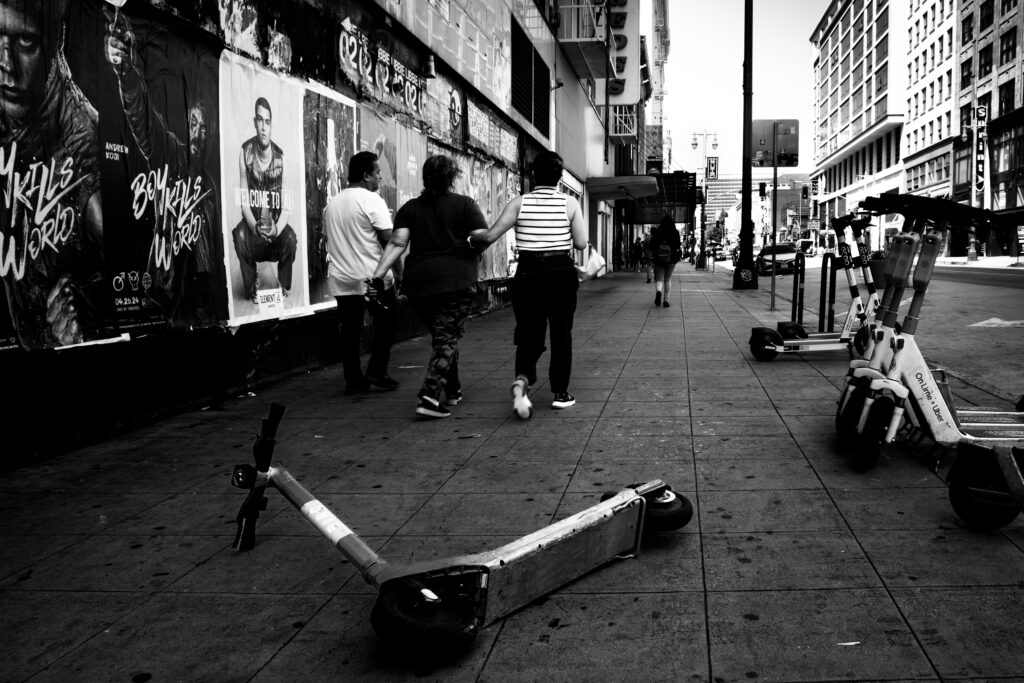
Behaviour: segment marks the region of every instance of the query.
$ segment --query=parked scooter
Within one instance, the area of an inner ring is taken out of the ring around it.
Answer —
[[[391,563],[376,553],[322,503],[298,483],[283,466],[271,464],[277,429],[285,409],[274,403],[254,446],[255,465],[236,465],[231,484],[250,491],[239,512],[234,547],[245,552],[255,546],[255,522],[267,503],[265,491],[274,486],[379,591],[369,619],[375,631],[385,641],[422,654],[435,655],[458,651],[471,644],[480,629],[598,567],[618,558],[638,557],[644,534],[676,530],[688,524],[694,511],[690,502],[659,479],[635,485],[605,496],[600,503],[496,549],[479,553],[407,564]]]
[[[831,226],[836,235],[840,260],[852,298],[842,329],[838,332],[825,330],[826,316],[831,324],[831,306],[835,297],[835,278],[834,255],[826,254],[823,259],[819,314],[819,332],[809,332],[802,323],[803,287],[803,255],[798,253],[797,270],[794,275],[793,315],[791,320],[778,322],[776,330],[765,327],[752,327],[749,343],[750,350],[755,359],[762,361],[773,360],[779,353],[797,353],[817,351],[847,350],[852,355],[866,348],[866,333],[861,334],[859,348],[855,348],[855,339],[877,307],[878,301],[870,271],[862,254],[854,258],[850,245],[846,240],[846,227],[852,227],[855,235],[862,234],[863,229],[870,221],[870,215],[849,214],[831,219]],[[855,272],[856,267],[861,267],[869,300],[865,304],[860,293]]]
[[[987,529],[1002,526],[1015,519],[1024,505],[1024,452],[1018,445],[1024,442],[1024,395],[1012,411],[956,408],[943,371],[929,368],[916,342],[915,335],[924,300],[944,238],[952,225],[973,232],[976,226],[991,220],[991,213],[944,200],[900,195],[891,199],[891,212],[909,213],[933,223],[919,240],[921,253],[904,252],[895,279],[895,288],[869,366],[854,368],[841,400],[836,420],[840,439],[854,440],[854,466],[861,471],[873,467],[885,448],[903,428],[911,440],[929,439],[942,448],[957,448],[958,456],[947,476],[950,500],[956,514],[969,524]],[[909,272],[916,254],[917,260],[912,279],[914,294],[900,330],[895,330],[896,302],[902,297],[903,271]]]

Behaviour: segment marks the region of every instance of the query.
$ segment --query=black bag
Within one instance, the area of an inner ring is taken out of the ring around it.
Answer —
[[[674,256],[672,247],[668,242],[664,242],[659,243],[654,254],[654,259],[656,263],[663,265],[668,265],[674,263]]]

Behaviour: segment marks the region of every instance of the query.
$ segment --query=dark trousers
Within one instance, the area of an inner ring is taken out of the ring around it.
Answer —
[[[512,294],[513,309],[516,321],[514,340],[516,347],[515,374],[525,376],[531,385],[537,382],[537,362],[545,350],[545,339],[550,325],[551,357],[549,367],[549,380],[553,394],[568,391],[572,362],[572,331],[579,281],[573,262],[567,254],[536,256],[520,250],[517,270],[513,281]]]
[[[432,339],[432,352],[428,364],[420,396],[428,396],[439,401],[441,392],[445,391],[448,396],[462,389],[458,369],[459,343],[465,332],[465,322],[471,311],[475,295],[472,289],[420,297],[410,297],[411,304],[430,332]]]
[[[245,295],[249,298],[255,297],[257,286],[257,262],[278,262],[278,278],[282,288],[286,291],[291,289],[292,279],[292,271],[297,249],[297,236],[291,225],[286,225],[274,240],[268,242],[250,230],[243,219],[232,232],[234,244],[239,261]]]
[[[346,383],[349,387],[358,387],[364,385],[365,381],[360,362],[360,346],[366,303],[362,295],[336,296],[340,322],[341,350],[343,370]],[[389,289],[382,294],[381,302],[389,308],[385,311],[370,310],[373,317],[373,334],[366,374],[377,377],[386,375],[397,324],[397,303],[394,289]]]

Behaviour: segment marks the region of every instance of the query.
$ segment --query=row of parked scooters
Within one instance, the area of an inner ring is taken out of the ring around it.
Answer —
[[[780,353],[795,353],[847,347],[852,358],[839,398],[835,421],[837,447],[846,454],[856,471],[873,469],[887,445],[900,438],[915,446],[926,439],[939,448],[955,450],[957,456],[947,474],[950,502],[958,517],[974,527],[992,529],[1011,523],[1024,507],[1024,396],[1018,401],[1014,411],[955,407],[944,371],[928,366],[915,338],[924,299],[947,233],[963,230],[972,238],[977,228],[993,220],[992,212],[942,199],[888,194],[863,200],[860,213],[836,218],[831,222],[838,241],[841,264],[850,287],[852,302],[843,331],[813,335],[791,321],[780,323],[778,329],[753,328],[749,347],[756,360],[770,360]],[[879,297],[865,253],[863,230],[874,215],[901,214],[905,220],[901,233],[892,241],[884,265],[884,289]],[[899,321],[900,306],[908,287],[914,290],[906,315]],[[845,236],[850,227],[860,254],[854,257]],[[867,299],[861,297],[855,272],[861,270]]]

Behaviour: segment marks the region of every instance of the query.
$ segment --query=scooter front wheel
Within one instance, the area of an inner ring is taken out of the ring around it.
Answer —
[[[853,449],[850,455],[851,462],[855,471],[864,472],[873,468],[884,452],[886,444],[885,439],[893,414],[895,404],[891,397],[881,396],[875,400],[872,404],[862,433],[856,435]]]
[[[835,447],[837,451],[842,453],[850,450],[857,437],[857,427],[865,400],[864,390],[858,387],[846,387],[847,394],[845,404],[841,398],[837,410],[835,421],[836,431]]]
[[[966,523],[975,528],[989,530],[1002,527],[1013,521],[1020,514],[1020,509],[1014,500],[1004,479],[995,462],[986,457],[970,457],[970,458],[958,457],[951,467],[947,477],[950,503],[955,513]]]
[[[400,580],[393,585],[385,584],[371,611],[371,624],[374,630],[384,641],[400,647],[427,654],[441,654],[457,652],[466,648],[474,641],[479,629],[475,606],[467,599],[440,597],[430,594],[419,582]]]

